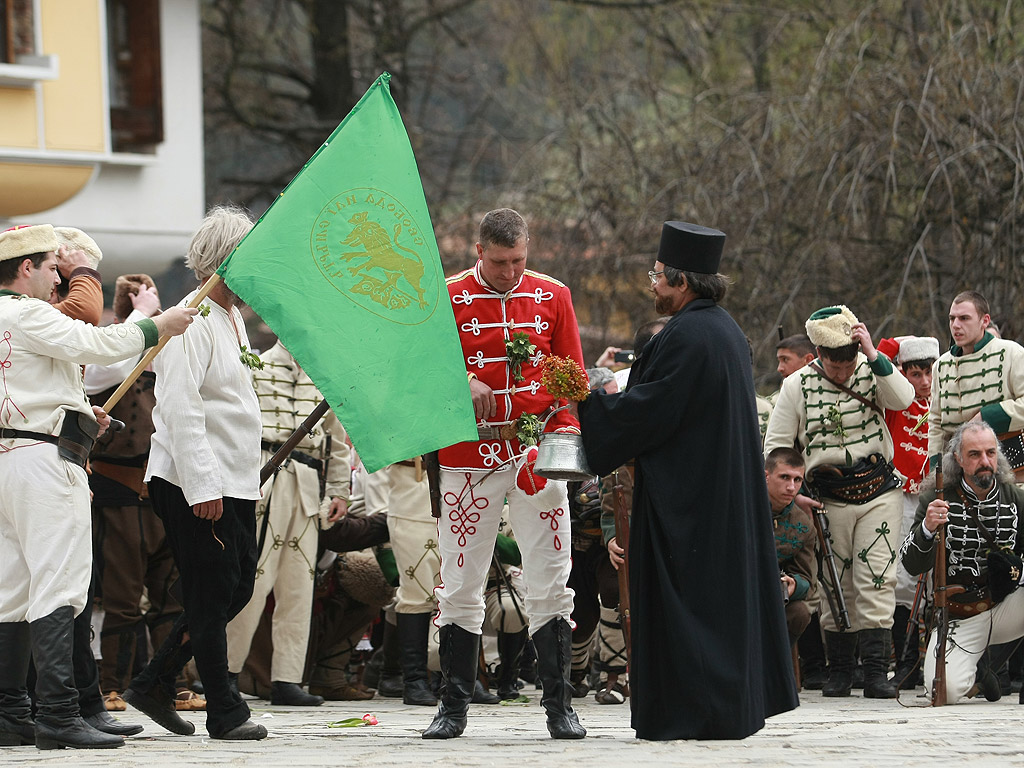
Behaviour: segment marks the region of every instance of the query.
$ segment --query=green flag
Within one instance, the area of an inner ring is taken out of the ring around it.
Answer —
[[[303,367],[339,417],[368,471],[458,442],[478,438],[460,343],[413,151],[389,87],[390,74],[382,74],[217,271],[230,288],[259,314]]]

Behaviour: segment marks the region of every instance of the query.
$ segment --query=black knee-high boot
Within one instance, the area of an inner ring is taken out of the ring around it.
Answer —
[[[885,628],[860,630],[859,634],[861,657],[864,668],[864,698],[897,698],[897,682],[888,680],[888,668],[891,655],[891,631]]]
[[[538,656],[538,674],[541,680],[543,692],[541,702],[547,713],[547,727],[553,739],[577,739],[585,737],[586,733],[571,705],[573,686],[570,680],[571,654],[571,639],[572,631],[567,621],[559,617],[550,621],[539,629],[532,637]]]
[[[403,703],[409,705],[436,706],[438,702],[436,697],[431,691],[428,679],[427,666],[427,647],[430,629],[431,613],[408,614],[396,613],[396,620],[401,653],[403,692]]]
[[[468,706],[471,700],[477,675],[480,637],[456,625],[446,625],[440,629],[440,646],[439,651],[442,679],[439,709],[432,722],[421,736],[427,739],[447,739],[460,736],[464,732],[467,722]]]
[[[528,638],[528,632],[525,628],[517,633],[497,632],[497,641],[500,664],[497,677],[497,695],[500,700],[511,700],[516,699],[521,695],[517,685],[520,662],[521,657]]]
[[[35,736],[36,745],[39,749],[82,748],[114,748],[124,745],[123,737],[100,732],[86,724],[80,715],[72,665],[74,615],[71,606],[63,606],[47,616],[29,623],[31,646],[36,668],[36,690],[37,710]]]
[[[849,632],[834,632],[825,630],[825,642],[829,671],[829,678],[822,688],[822,694],[826,697],[845,697],[850,695],[852,684],[852,678],[857,639],[857,633]]]
[[[35,724],[31,716],[31,704],[26,685],[31,649],[29,624],[25,622],[0,623],[0,658],[3,662],[0,666],[0,746],[10,746],[31,745],[35,743]]]

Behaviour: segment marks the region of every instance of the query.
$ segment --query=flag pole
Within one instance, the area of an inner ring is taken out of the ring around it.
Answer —
[[[104,404],[102,409],[108,414],[171,338],[171,336],[165,336],[141,358],[138,364]],[[221,276],[214,272],[200,288],[197,294],[187,306],[189,308],[197,308],[201,302],[205,299],[214,287],[221,282]]]

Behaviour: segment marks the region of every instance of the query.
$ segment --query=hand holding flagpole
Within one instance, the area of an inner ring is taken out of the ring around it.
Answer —
[[[129,375],[115,391],[101,408],[108,414],[171,338],[172,334],[161,338],[156,346],[149,349]],[[191,302],[186,306],[190,309],[196,309],[212,290],[221,280],[220,275],[214,274],[207,279]]]

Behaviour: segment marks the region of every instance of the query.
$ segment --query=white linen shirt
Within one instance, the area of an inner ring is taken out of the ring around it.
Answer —
[[[109,364],[125,358],[133,358],[157,341],[156,325],[147,319],[149,337],[135,322],[99,328],[66,316],[43,300],[7,293],[0,297],[0,426],[56,435],[60,430],[66,408],[95,418],[83,388],[81,363]],[[0,452],[25,443],[26,438],[0,440]]]
[[[259,403],[253,385],[251,370],[240,361],[240,347],[249,345],[240,311],[232,306],[230,313],[212,300],[205,303],[210,309],[208,316],[198,315],[183,336],[172,339],[154,359],[156,405],[153,411],[154,432],[146,478],[159,477],[181,488],[189,505],[226,497],[251,500],[260,499],[261,423]],[[187,306],[197,291],[180,301],[179,306]]]

